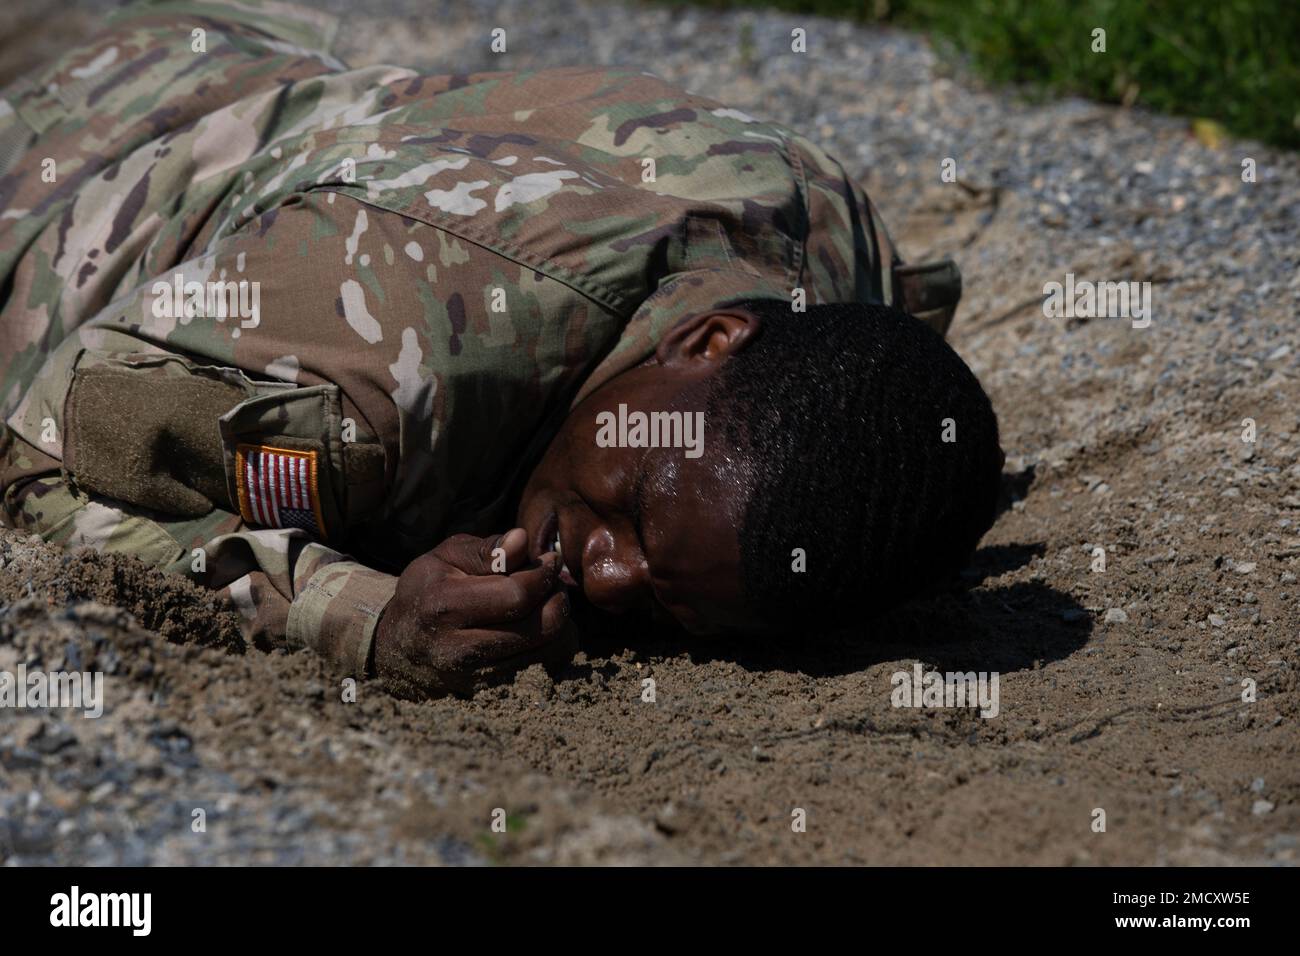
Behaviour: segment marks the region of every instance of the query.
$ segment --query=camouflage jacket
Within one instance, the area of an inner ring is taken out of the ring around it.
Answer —
[[[664,331],[685,314],[751,297],[892,301],[901,296],[894,252],[870,202],[837,162],[800,135],[671,87],[647,72],[589,68],[431,76],[388,65],[349,70],[327,54],[332,25],[317,13],[277,4],[231,1],[138,4],[119,13],[96,39],[7,91],[0,103],[0,399],[7,422],[0,473],[6,522],[60,543],[130,553],[228,594],[254,639],[315,648],[359,674],[365,673],[374,627],[405,563],[456,530],[488,534],[510,526],[512,497],[569,407],[601,383],[648,356]]]

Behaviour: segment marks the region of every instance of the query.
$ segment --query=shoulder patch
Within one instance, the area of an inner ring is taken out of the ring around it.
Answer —
[[[300,528],[321,539],[326,539],[326,528],[322,517],[318,476],[318,452],[242,443],[236,447],[236,468],[240,513],[245,523],[274,528]]]

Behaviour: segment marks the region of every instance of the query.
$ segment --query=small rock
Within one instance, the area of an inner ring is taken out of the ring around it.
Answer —
[[[1248,574],[1254,572],[1257,566],[1257,562],[1243,562],[1235,565],[1234,569],[1237,573],[1244,574]]]
[[[1273,811],[1276,805],[1270,801],[1263,799],[1255,800],[1252,806],[1252,814],[1256,816],[1263,816]]]
[[[39,753],[52,755],[68,747],[73,747],[77,745],[77,738],[69,728],[60,724],[49,727],[42,727],[43,732],[30,742],[30,746]]]
[[[94,788],[88,796],[89,802],[94,803],[100,802],[113,793],[116,788],[115,784],[111,781],[107,781]]]
[[[1226,623],[1225,619],[1221,616],[1217,614],[1210,614],[1208,617],[1208,621],[1212,627],[1222,628]]]
[[[1128,621],[1128,615],[1122,608],[1112,608],[1106,611],[1104,619],[1106,623],[1124,623]]]

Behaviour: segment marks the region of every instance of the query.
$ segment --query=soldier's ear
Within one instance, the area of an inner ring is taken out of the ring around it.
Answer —
[[[743,348],[756,336],[760,325],[760,318],[749,310],[737,306],[700,313],[684,319],[666,334],[656,351],[656,357],[660,364],[667,366],[694,365],[702,362],[716,364]]]

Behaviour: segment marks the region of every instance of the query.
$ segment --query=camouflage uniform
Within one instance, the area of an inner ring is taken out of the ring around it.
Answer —
[[[899,300],[944,327],[956,302],[950,264],[920,283],[903,271],[869,200],[837,162],[800,135],[671,87],[647,72],[582,68],[427,77],[391,65],[349,70],[326,54],[333,26],[317,13],[277,4],[233,0],[135,5],[118,14],[96,40],[4,94],[0,113],[0,404],[7,422],[0,476],[6,522],[61,544],[127,552],[224,592],[243,614],[254,640],[314,648],[363,675],[375,624],[405,563],[457,530],[488,534],[510,526],[512,501],[567,409],[602,383],[647,357],[665,330],[688,314],[757,296],[789,300],[798,287],[810,302]]]

